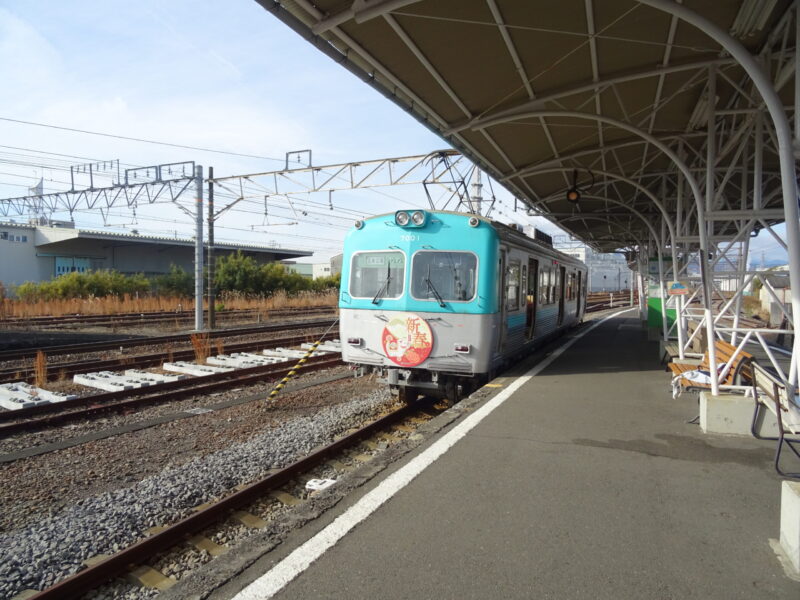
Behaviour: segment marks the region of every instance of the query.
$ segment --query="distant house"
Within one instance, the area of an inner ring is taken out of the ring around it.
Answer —
[[[315,279],[332,276],[330,263],[297,263],[292,261],[283,263],[287,270],[298,274],[309,279]]]
[[[331,275],[335,275],[340,274],[342,270],[343,255],[339,254],[331,257],[330,262]]]

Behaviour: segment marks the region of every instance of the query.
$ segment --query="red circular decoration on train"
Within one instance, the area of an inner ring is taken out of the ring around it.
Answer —
[[[381,336],[384,353],[391,361],[400,366],[405,367],[417,366],[426,360],[432,351],[433,341],[432,331],[426,321],[417,315],[410,313],[395,313],[384,328]]]

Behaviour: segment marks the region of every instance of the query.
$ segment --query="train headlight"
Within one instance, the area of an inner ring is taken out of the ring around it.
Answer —
[[[395,215],[395,221],[397,225],[402,226],[408,226],[410,219],[410,217],[408,213],[404,211],[398,211]]]
[[[468,222],[471,227],[476,227],[479,225],[480,221],[477,217],[473,216],[474,217],[470,217]]]
[[[414,225],[418,226],[422,226],[425,222],[425,213],[419,210],[414,212],[411,216],[411,220]]]
[[[356,229],[360,229],[364,226],[364,222],[361,220],[356,220],[354,225]]]

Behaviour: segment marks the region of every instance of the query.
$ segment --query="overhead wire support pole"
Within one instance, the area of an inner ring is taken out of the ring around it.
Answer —
[[[215,266],[214,243],[214,183],[213,179],[214,175],[214,169],[212,165],[208,170],[208,203],[207,222],[208,232],[207,255],[207,266],[208,280],[207,284],[208,312],[208,329],[212,331],[215,327]]]
[[[204,322],[203,299],[203,231],[203,167],[197,164],[195,168],[196,190],[195,225],[196,225],[195,244],[195,331],[202,331]]]

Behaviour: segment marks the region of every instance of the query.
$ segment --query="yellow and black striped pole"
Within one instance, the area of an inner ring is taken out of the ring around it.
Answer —
[[[323,342],[330,331],[336,324],[338,322],[338,318],[320,338],[320,339],[313,343],[310,349],[305,354],[280,381],[272,390],[266,400],[267,402],[271,402],[282,390],[289,381],[296,375],[298,371],[314,353]]]

